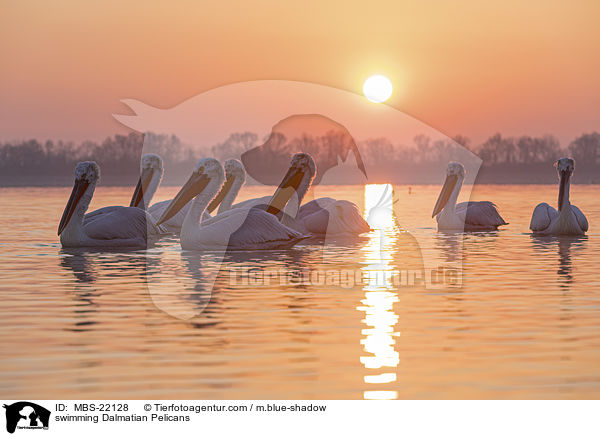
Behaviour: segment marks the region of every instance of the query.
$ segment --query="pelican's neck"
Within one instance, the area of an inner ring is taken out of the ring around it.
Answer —
[[[570,179],[565,183],[564,187],[562,207],[559,212],[558,217],[552,221],[550,229],[550,234],[573,235],[581,235],[585,233],[570,203],[569,197],[570,187]],[[559,208],[560,206],[560,200],[559,202]],[[560,192],[559,197],[560,199]]]
[[[191,206],[184,220],[181,231],[183,233],[194,230],[200,227],[201,219],[209,203],[216,195],[223,182],[223,179],[218,177],[213,177],[209,182],[205,189],[192,200]]]
[[[315,186],[313,185],[311,185],[301,200],[301,204],[302,202],[306,203],[309,202],[315,199]],[[304,200],[306,197],[306,202]]]
[[[298,213],[301,204],[308,191],[312,186],[312,181],[315,176],[311,176],[309,172],[305,172],[295,192],[284,207],[284,213],[292,217],[296,217]]]
[[[559,202],[558,206],[561,214],[570,213],[571,209],[570,200],[570,178],[568,179],[565,185],[563,196],[564,196],[562,210]],[[559,185],[559,199],[560,197],[560,183]]]
[[[88,186],[85,192],[81,197],[68,223],[61,233],[60,238],[63,243],[74,242],[79,242],[85,234],[83,227],[85,213],[87,212],[95,190],[96,182],[92,182]]]
[[[153,173],[152,178],[146,190],[143,194],[143,199],[142,199],[145,210],[150,206],[152,200],[158,188],[162,178],[162,171],[155,170]]]
[[[232,185],[230,189],[225,196],[219,207],[218,212],[219,213],[230,210],[233,203],[245,181],[245,177],[236,176]]]
[[[298,204],[301,204],[311,185],[313,178],[310,174],[309,172],[306,172],[299,185],[297,191],[298,200]]]

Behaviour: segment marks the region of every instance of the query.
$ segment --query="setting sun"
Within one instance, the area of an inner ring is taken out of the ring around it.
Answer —
[[[386,77],[382,75],[373,75],[366,80],[363,85],[363,93],[367,99],[373,102],[377,103],[381,103],[389,99],[392,93],[393,89],[391,81]]]

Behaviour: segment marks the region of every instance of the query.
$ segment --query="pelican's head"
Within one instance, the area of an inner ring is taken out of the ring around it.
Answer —
[[[63,213],[58,229],[58,235],[60,235],[69,222],[81,199],[88,189],[89,186],[95,186],[100,177],[100,169],[96,162],[90,161],[78,163],[75,170],[75,179],[73,188],[69,199]]]
[[[188,180],[173,199],[159,220],[157,224],[161,224],[169,219],[176,214],[190,201],[205,190],[209,186],[214,187],[214,192],[210,195],[215,195],[216,191],[223,183],[225,177],[223,168],[219,161],[213,158],[203,158],[198,161],[194,167],[192,174]]]
[[[573,173],[575,164],[573,159],[564,157],[558,160],[554,164],[556,168],[559,175],[559,176],[564,173],[569,173],[569,174]]]
[[[163,172],[163,161],[161,157],[157,154],[151,153],[147,153],[142,156],[140,164],[141,170],[150,169],[156,171]]]
[[[99,180],[100,176],[100,169],[97,163],[93,161],[85,161],[77,164],[75,171],[75,181],[84,181],[90,184],[95,183]]]
[[[458,162],[450,162],[447,167],[446,172],[446,179],[443,186],[433,210],[432,218],[439,214],[443,210],[451,196],[458,182],[463,182],[465,175],[465,170],[463,165]]]
[[[457,176],[459,178],[464,179],[465,175],[465,171],[464,167],[461,163],[457,162],[450,162],[447,167],[446,171],[447,177],[453,176]]]
[[[228,159],[224,165],[225,175],[226,179],[234,178],[239,180],[240,179],[245,179],[245,170],[243,164],[239,160],[235,159]]]
[[[219,192],[211,202],[207,208],[208,212],[211,213],[216,209],[230,191],[232,188],[235,181],[239,181],[240,186],[244,183],[246,174],[243,164],[238,159],[229,159],[224,163],[225,181]]]
[[[290,167],[298,170],[310,175],[312,179],[316,174],[316,166],[314,161],[311,155],[307,153],[296,153],[291,160]]]
[[[306,153],[296,153],[292,158],[288,171],[282,180],[271,200],[267,212],[277,215],[283,209],[294,193],[298,193],[299,197],[303,196],[315,176],[316,168],[314,161],[310,154]]]
[[[567,192],[569,181],[574,169],[575,164],[573,159],[569,158],[560,158],[555,164],[559,178],[559,189],[558,208],[560,212],[563,208],[567,200],[568,196],[565,195]]]
[[[224,178],[224,171],[223,167],[217,159],[211,158],[201,158],[196,164],[193,169],[193,173],[200,176],[205,176],[211,179],[220,179],[222,183],[222,181]]]
[[[163,173],[163,159],[158,155],[153,153],[149,153],[142,156],[140,164],[140,177],[130,203],[130,207],[136,207],[141,206],[143,208],[148,205],[140,204],[152,180],[158,179],[159,183]]]

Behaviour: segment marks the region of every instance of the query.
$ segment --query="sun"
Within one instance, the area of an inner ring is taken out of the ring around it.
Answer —
[[[389,99],[392,94],[393,88],[391,81],[386,77],[382,75],[373,75],[366,79],[363,85],[363,93],[367,99],[373,102],[377,103],[381,103]]]

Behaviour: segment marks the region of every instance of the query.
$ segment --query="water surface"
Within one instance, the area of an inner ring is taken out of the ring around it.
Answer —
[[[0,396],[7,398],[42,398],[349,399],[372,398],[429,399],[491,398],[598,398],[600,390],[600,283],[597,264],[599,255],[600,187],[574,185],[571,198],[587,215],[591,228],[587,238],[536,238],[527,233],[530,214],[539,201],[556,202],[557,186],[487,186],[475,187],[473,199],[493,199],[510,225],[498,232],[465,235],[438,233],[430,216],[439,186],[394,187],[395,216],[383,214],[376,230],[359,240],[329,241],[326,247],[308,242],[286,251],[237,253],[220,256],[182,252],[176,238],[168,238],[148,250],[121,253],[62,250],[55,231],[71,188],[0,188],[0,291],[2,298],[0,322]],[[386,274],[433,265],[461,268],[462,284],[437,287],[394,283]],[[97,188],[91,208],[130,202],[131,188]],[[321,187],[329,196],[365,203],[364,186]],[[269,194],[273,188],[244,187],[240,199]],[[255,274],[246,281],[230,273],[235,268]],[[177,188],[161,188],[158,200],[172,197]],[[350,271],[368,279],[353,282]]]

